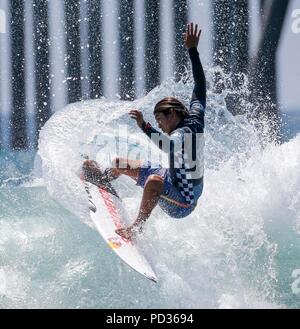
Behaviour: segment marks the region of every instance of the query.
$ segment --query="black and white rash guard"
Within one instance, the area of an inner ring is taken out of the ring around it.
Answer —
[[[142,129],[161,150],[169,153],[169,177],[171,181],[179,190],[185,199],[187,203],[192,204],[196,202],[194,192],[195,187],[203,183],[204,165],[204,119],[206,104],[206,83],[205,76],[197,48],[191,48],[188,50],[191,61],[194,81],[194,88],[189,109],[189,116],[181,121],[170,135],[163,134],[152,127],[150,123],[144,123]]]

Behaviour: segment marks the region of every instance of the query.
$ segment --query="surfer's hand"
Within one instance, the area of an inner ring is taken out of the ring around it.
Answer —
[[[200,29],[198,33],[198,26],[196,23],[195,28],[193,23],[191,23],[187,25],[186,33],[185,31],[184,35],[184,39],[185,47],[188,49],[192,48],[197,47],[199,42],[200,36],[202,31]]]
[[[137,124],[141,129],[144,122],[143,115],[141,111],[134,109],[132,110],[130,110],[129,113],[130,117],[136,120]]]

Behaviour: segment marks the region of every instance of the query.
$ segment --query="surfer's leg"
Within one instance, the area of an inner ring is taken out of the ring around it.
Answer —
[[[137,218],[133,224],[127,228],[123,228],[116,230],[116,233],[126,238],[130,238],[134,232],[141,231],[144,223],[149,218],[152,211],[158,203],[160,196],[163,190],[164,182],[163,178],[158,175],[152,175],[148,177],[148,178],[144,186],[144,189],[139,211]]]
[[[112,167],[106,170],[107,174],[112,176],[114,179],[117,178],[122,175],[125,175],[130,177],[136,181],[138,180],[140,173],[140,169],[142,165],[143,161],[139,160],[132,160],[125,158],[115,158],[112,163]]]
[[[163,190],[164,182],[162,177],[157,175],[153,175],[149,176],[144,186],[143,194],[138,215],[135,224],[137,224],[143,222],[147,219],[148,219],[152,211],[155,207],[157,204],[161,194]]]
[[[115,158],[112,163],[112,167],[107,169],[102,173],[100,169],[95,161],[91,160],[86,160],[83,165],[83,172],[86,180],[91,182],[97,185],[97,183],[102,182],[102,183],[109,182],[115,179],[124,174],[128,176],[137,181],[140,175],[140,169],[142,165],[142,161],[136,160],[131,160],[124,158]]]

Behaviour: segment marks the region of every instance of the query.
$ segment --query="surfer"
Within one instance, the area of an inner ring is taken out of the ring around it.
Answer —
[[[201,33],[197,24],[189,23],[184,34],[184,42],[190,56],[194,81],[194,88],[190,105],[188,110],[184,104],[175,97],[167,97],[155,104],[154,113],[155,119],[162,133],[153,128],[150,123],[145,122],[141,111],[137,109],[130,110],[129,114],[146,135],[161,149],[169,153],[170,164],[168,168],[152,167],[150,162],[120,158],[115,159],[112,167],[107,169],[102,173],[95,161],[88,160],[83,163],[83,171],[85,179],[97,185],[102,185],[115,179],[122,175],[126,175],[135,180],[137,185],[143,187],[143,194],[137,218],[129,227],[119,229],[115,232],[124,238],[129,239],[137,232],[142,231],[143,225],[157,204],[169,215],[174,218],[184,218],[192,213],[203,190],[203,181],[204,115],[206,104],[206,82],[204,73],[197,48]],[[161,145],[169,145],[167,149]]]

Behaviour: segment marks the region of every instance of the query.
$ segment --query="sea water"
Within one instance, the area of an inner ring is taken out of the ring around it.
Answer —
[[[137,239],[158,277],[158,284],[149,281],[123,263],[104,243],[90,221],[86,194],[78,176],[84,158],[96,159],[102,166],[106,166],[118,152],[111,145],[117,135],[119,150],[137,158],[144,158],[152,146],[127,113],[130,108],[142,108],[146,120],[152,121],[153,104],[165,95],[175,95],[188,104],[192,84],[168,80],[145,97],[132,102],[98,100],[69,105],[50,119],[41,132],[38,152],[15,153],[1,151],[0,160],[0,308],[298,308],[300,304],[297,270],[300,265],[300,112],[283,116],[285,141],[282,145],[261,146],[256,132],[243,115],[233,117],[226,108],[223,95],[208,94],[208,104],[206,112],[205,189],[196,209],[188,218],[181,220],[171,219],[157,207],[146,224],[145,232]],[[137,213],[142,190],[126,177],[122,177],[113,183],[123,199],[132,221]]]

